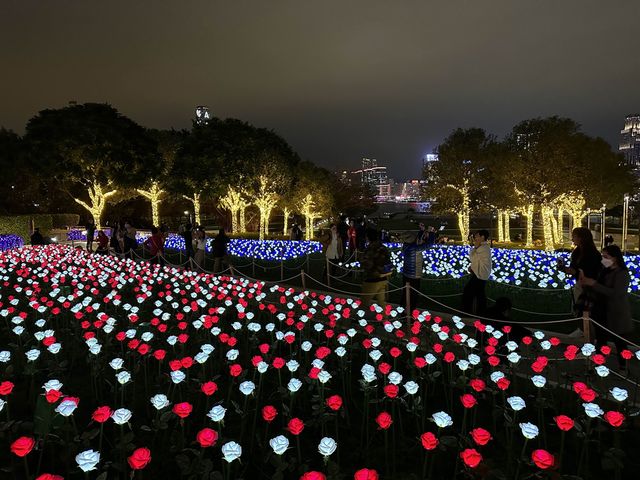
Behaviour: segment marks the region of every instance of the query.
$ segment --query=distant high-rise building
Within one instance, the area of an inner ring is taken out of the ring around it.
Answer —
[[[209,108],[206,106],[197,106],[195,110],[195,116],[196,116],[195,120],[197,124],[201,125],[206,124],[208,123],[210,119],[210,115]]]
[[[624,128],[621,132],[619,150],[624,156],[626,164],[631,166],[636,169],[640,169],[640,114],[626,115]]]
[[[438,161],[438,154],[425,154],[422,160],[423,165],[422,163],[423,170],[428,165]]]

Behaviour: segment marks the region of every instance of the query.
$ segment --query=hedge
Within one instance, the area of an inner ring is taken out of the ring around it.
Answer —
[[[53,226],[53,228],[59,229],[62,228],[67,228],[79,225],[80,219],[80,215],[76,214],[51,214]]]
[[[31,215],[5,216],[0,216],[0,234],[15,234],[19,236],[24,240],[25,244],[30,243],[31,227],[31,222],[33,219],[34,226],[40,228],[40,232],[44,235],[47,235],[49,231],[53,229],[53,224],[52,215],[48,214],[35,214]]]

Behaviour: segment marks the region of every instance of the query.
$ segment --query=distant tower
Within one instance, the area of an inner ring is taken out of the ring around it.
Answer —
[[[626,115],[624,128],[621,132],[619,151],[624,155],[626,164],[632,166],[635,170],[640,170],[640,114]]]
[[[195,110],[196,119],[196,123],[199,125],[205,125],[209,122],[210,118],[210,114],[209,109],[207,106],[197,106]]]

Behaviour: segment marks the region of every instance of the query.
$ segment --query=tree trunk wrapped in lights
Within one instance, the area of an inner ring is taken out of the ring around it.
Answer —
[[[197,225],[201,225],[200,208],[201,210],[201,192],[196,192],[190,197],[183,194],[183,198],[184,198],[192,202],[194,210],[194,220]]]
[[[316,205],[311,194],[307,194],[303,199],[300,205],[300,211],[305,217],[306,226],[305,231],[305,239],[310,241],[313,237],[313,220],[316,213],[315,211]]]
[[[503,220],[504,238],[504,242],[511,242],[510,233],[510,212],[508,211],[503,211]]]
[[[468,184],[468,179],[465,179],[461,186],[449,184],[446,186],[456,191],[461,195],[461,203],[457,213],[459,230],[460,230],[461,238],[463,242],[467,242],[470,232],[469,226],[470,208],[470,202],[469,198],[470,190]]]
[[[550,207],[551,211],[549,213],[549,218],[551,223],[552,233],[552,237],[554,245],[559,244],[561,241],[559,236],[558,235],[558,223],[553,211],[553,207]]]
[[[221,206],[231,212],[232,227],[231,229],[233,234],[238,233],[238,213],[246,207],[246,203],[240,191],[233,188],[229,185],[226,195],[219,200]]]
[[[562,205],[558,205],[557,221],[558,243],[562,245],[564,242],[564,234],[563,230],[564,210]]]
[[[103,186],[99,183],[94,181],[88,188],[88,193],[90,200],[89,204],[78,198],[74,198],[75,201],[89,211],[91,214],[95,225],[98,230],[101,228],[101,217],[107,202],[108,198],[116,194],[117,190],[104,191]],[[104,188],[108,188],[107,184]]]
[[[524,207],[520,208],[520,212],[526,219],[527,223],[526,227],[525,244],[526,247],[533,247],[533,224],[534,204],[528,204]]]
[[[586,216],[587,212],[585,208],[586,202],[584,197],[582,194],[574,192],[571,192],[560,195],[555,202],[562,206],[563,211],[566,210],[572,218],[572,227],[575,228],[580,227],[582,223],[582,219]]]
[[[541,211],[543,227],[544,246],[545,250],[554,250],[554,237],[556,233],[557,235],[557,230],[554,231],[553,224],[555,220],[553,212],[553,207],[549,205],[541,204]]]
[[[501,243],[505,241],[504,239],[503,220],[503,211],[500,209],[498,209],[497,218],[497,229],[498,237],[497,241]]]
[[[283,235],[287,236],[288,230],[288,220],[289,214],[290,212],[288,207],[284,205],[283,210],[283,218],[284,216],[283,225]]]
[[[275,186],[266,175],[261,175],[259,178],[259,185],[257,193],[253,203],[258,209],[260,214],[259,225],[259,239],[262,240],[268,235],[268,228],[270,215],[277,201],[279,196],[276,191]]]
[[[161,197],[165,192],[159,187],[157,182],[152,182],[150,190],[136,189],[139,194],[150,200],[152,209],[152,222],[154,226],[160,226],[159,213],[159,205],[161,201]]]

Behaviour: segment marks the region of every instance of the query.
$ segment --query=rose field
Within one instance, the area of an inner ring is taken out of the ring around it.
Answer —
[[[127,478],[238,479],[570,479],[635,478],[640,467],[638,418],[640,351],[599,349],[588,343],[564,343],[551,333],[534,330],[517,344],[508,325],[414,311],[409,316],[400,306],[362,308],[359,299],[226,275],[218,276],[108,256],[92,255],[68,246],[10,248],[0,254],[0,477],[20,479],[123,479]],[[511,257],[505,282],[564,291],[564,279],[547,280],[513,268],[520,259]],[[456,277],[465,264],[451,255],[449,276]],[[618,355],[627,360],[626,369],[618,369]]]

